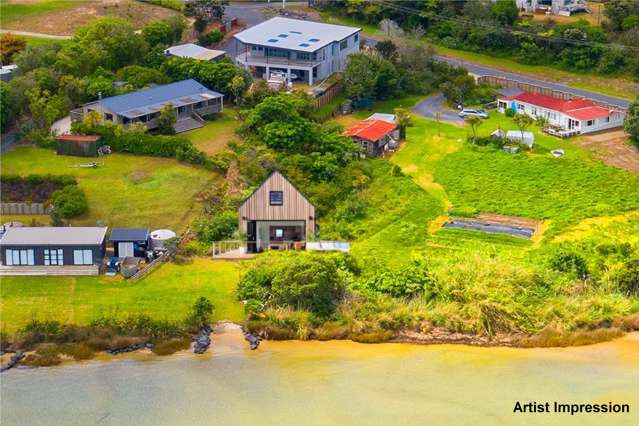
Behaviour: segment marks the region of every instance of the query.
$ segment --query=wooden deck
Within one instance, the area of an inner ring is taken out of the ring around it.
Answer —
[[[39,265],[29,266],[12,266],[0,265],[0,276],[94,276],[99,275],[99,267],[94,265],[85,265],[77,266],[73,265],[55,266],[43,266]]]

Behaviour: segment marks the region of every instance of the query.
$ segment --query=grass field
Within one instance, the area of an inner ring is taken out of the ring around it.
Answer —
[[[206,189],[209,184],[219,177],[215,174],[203,169],[180,163],[172,159],[113,154],[102,159],[106,165],[95,169],[73,167],[93,160],[81,157],[59,156],[52,150],[40,148],[21,147],[2,155],[2,174],[69,174],[77,177],[79,186],[85,191],[89,202],[89,213],[70,222],[75,225],[94,225],[98,219],[110,226],[123,226],[146,227],[153,229],[165,227],[179,232],[184,231],[194,216],[199,213],[200,206],[196,194]]]
[[[197,148],[210,155],[215,154],[224,150],[229,142],[237,138],[235,132],[241,123],[236,117],[237,110],[225,107],[224,112],[213,121],[207,121],[203,128],[197,129],[184,134],[188,138],[192,141]]]
[[[54,42],[60,44],[64,46],[64,45],[69,43],[69,40],[61,39],[53,39],[41,37],[25,36],[19,36],[25,39],[27,43],[27,45],[41,45],[45,44],[54,43]]]
[[[234,293],[239,274],[239,267],[236,263],[197,258],[185,265],[165,264],[147,278],[133,285],[119,277],[3,277],[0,290],[1,330],[12,333],[33,319],[48,319],[70,324],[84,325],[99,315],[147,314],[155,319],[182,320],[198,297],[205,296],[215,304],[214,320],[225,319],[239,321],[243,316],[243,305],[236,301]]]
[[[3,25],[9,23],[23,19],[45,14],[52,12],[76,7],[82,3],[82,0],[37,0],[33,1],[15,0],[2,0],[0,3],[0,9]]]
[[[564,141],[548,136],[536,134],[537,145],[533,153],[509,154],[493,148],[472,147],[464,142],[471,130],[441,123],[439,136],[434,122],[415,116],[415,126],[408,129],[408,141],[391,159],[432,195],[439,198],[443,204],[459,209],[496,213],[550,220],[552,230],[556,232],[585,218],[612,215],[627,211],[639,209],[639,177],[605,165],[599,161],[590,158],[589,154],[569,141]],[[502,128],[507,130],[516,128],[509,118],[495,116],[480,126],[479,134],[486,135],[493,131],[499,121]],[[548,150],[563,147],[567,151],[564,157],[557,159],[548,154]]]

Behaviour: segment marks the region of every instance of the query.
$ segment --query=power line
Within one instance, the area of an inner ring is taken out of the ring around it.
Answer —
[[[608,48],[613,47],[622,48],[639,51],[639,47],[632,46],[616,43],[608,43],[580,40],[575,40],[557,36],[546,36],[521,29],[515,29],[509,26],[497,27],[491,24],[480,22],[470,21],[466,19],[458,17],[450,17],[434,13],[429,13],[428,18],[436,20],[445,21],[456,23],[461,23],[482,28],[493,30],[496,28],[519,38],[523,35],[540,40],[547,41],[555,41],[570,44],[589,47],[603,47]],[[385,0],[373,0],[374,3],[378,3],[383,6],[397,11],[411,14],[423,17],[422,11]]]

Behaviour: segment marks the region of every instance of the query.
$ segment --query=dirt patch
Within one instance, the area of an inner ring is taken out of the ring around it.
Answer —
[[[128,178],[132,183],[137,184],[144,182],[149,176],[146,172],[141,170],[131,172],[128,176]]]
[[[608,165],[629,171],[639,175],[639,150],[628,142],[628,136],[621,130],[599,133],[582,137],[575,143],[594,153],[594,155]]]
[[[123,18],[127,20],[136,28],[140,28],[150,22],[167,18],[178,13],[172,10],[131,0],[109,0],[100,2],[78,2],[77,6],[61,10],[57,10],[42,14],[26,17],[7,23],[3,24],[3,28],[24,31],[28,31],[58,35],[72,35],[79,27],[83,26],[100,17],[110,16]]]
[[[541,221],[529,218],[522,217],[508,216],[490,213],[481,213],[476,217],[480,220],[492,223],[503,224],[528,228],[537,230],[537,229],[541,223]]]

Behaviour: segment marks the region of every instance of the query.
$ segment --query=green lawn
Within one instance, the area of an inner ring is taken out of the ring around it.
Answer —
[[[237,137],[234,131],[239,127],[240,123],[236,116],[237,110],[230,108],[225,108],[224,112],[213,121],[207,121],[204,127],[185,133],[184,136],[188,137],[194,144],[197,148],[210,155],[215,154],[224,150],[229,142]]]
[[[141,313],[157,319],[179,320],[184,318],[195,300],[203,295],[215,304],[214,320],[227,319],[239,322],[243,317],[243,305],[236,300],[234,293],[239,277],[239,267],[236,263],[197,258],[185,265],[165,264],[142,281],[133,284],[118,277],[3,277],[0,290],[1,330],[12,333],[34,318],[56,320],[66,324],[85,325],[98,315],[117,315]]]
[[[27,45],[40,45],[52,43],[57,43],[63,45],[67,44],[71,41],[70,40],[62,39],[53,39],[40,37],[26,36],[18,36],[23,38],[27,41]]]
[[[79,2],[78,0],[44,0],[26,1],[22,2],[2,0],[0,3],[0,8],[1,18],[3,23],[8,23],[22,18],[40,15],[53,11],[70,8],[77,6]]]
[[[639,176],[605,165],[569,141],[564,141],[545,135],[536,134],[537,145],[533,153],[509,154],[490,147],[473,147],[464,142],[471,129],[440,123],[440,136],[437,136],[437,125],[432,121],[415,116],[415,126],[408,129],[408,140],[399,152],[392,157],[392,161],[398,164],[423,187],[433,195],[439,197],[443,204],[459,209],[519,216],[550,220],[553,232],[560,231],[569,225],[589,217],[604,216],[639,209]],[[493,112],[493,116],[480,127],[480,134],[486,135],[493,131],[499,122],[504,129],[516,129],[511,119]],[[557,159],[548,154],[548,150],[562,146],[566,151],[566,156]]]
[[[165,227],[179,232],[184,231],[192,219],[201,209],[196,195],[206,189],[213,180],[218,179],[218,175],[201,168],[179,163],[173,159],[114,154],[101,158],[105,165],[97,169],[73,167],[94,160],[90,158],[63,156],[57,156],[53,150],[39,148],[20,147],[2,156],[2,174],[69,174],[77,177],[79,186],[84,190],[88,198],[90,210],[87,214],[71,221],[75,225],[94,225],[99,219],[109,226],[126,226],[147,227],[154,229]]]

